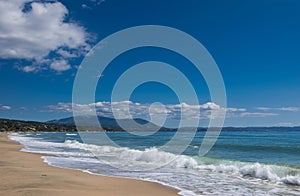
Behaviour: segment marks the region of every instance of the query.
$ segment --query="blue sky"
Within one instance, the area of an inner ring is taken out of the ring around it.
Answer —
[[[0,0],[0,76],[1,80],[0,113],[0,118],[6,118],[43,121],[71,116],[72,91],[74,78],[84,56],[96,43],[109,35],[123,29],[139,25],[162,25],[176,28],[189,34],[202,43],[213,57],[218,65],[223,77],[227,94],[227,116],[225,126],[275,126],[284,125],[291,126],[300,125],[300,54],[300,2],[296,0],[241,1],[237,0],[221,1],[212,0],[208,1],[167,1],[155,0],[151,1],[91,0],[74,1],[68,0],[58,1]],[[106,115],[105,111],[110,107],[110,96],[113,85],[118,77],[128,68],[139,62],[154,60],[169,63],[186,74],[195,87],[200,103],[198,109],[203,110],[203,122],[207,122],[206,110],[218,109],[218,103],[210,103],[210,98],[206,84],[201,75],[195,71],[192,64],[185,59],[171,51],[148,47],[129,51],[116,58],[109,66],[100,79],[105,85],[97,89],[95,101],[99,103],[99,114]],[[135,116],[142,117],[148,117],[145,112],[152,102],[160,102],[166,105],[170,112],[176,117],[178,99],[172,89],[157,83],[150,83],[139,86],[133,93],[131,97],[131,109]],[[187,103],[187,108],[191,111],[195,108],[192,103]],[[119,100],[120,108],[125,100]],[[90,106],[80,106],[80,108],[87,108]]]

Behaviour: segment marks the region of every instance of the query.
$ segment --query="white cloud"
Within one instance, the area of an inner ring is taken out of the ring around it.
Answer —
[[[220,109],[220,106],[214,103],[210,102],[209,102],[207,103],[206,103],[202,105],[201,104],[201,108],[206,109],[216,109],[214,110],[219,109]]]
[[[3,105],[1,107],[0,105],[0,109],[3,110],[8,110],[12,109],[11,106]]]
[[[263,111],[272,111],[270,110],[277,111],[275,110],[280,111],[288,111],[295,112],[300,111],[300,108],[298,107],[278,107],[274,108],[268,107],[258,107],[255,109]]]
[[[274,113],[258,112],[244,112],[239,115],[242,117],[264,117],[273,116],[277,116],[280,114]]]
[[[28,73],[29,72],[33,72],[38,70],[39,68],[33,65],[29,66],[19,67],[19,70],[21,70]]]
[[[300,111],[300,108],[294,107],[281,107],[283,108],[278,108],[278,110],[285,111]]]
[[[91,9],[87,4],[83,4],[80,6],[84,9]]]
[[[67,8],[61,3],[57,1],[52,1],[12,0],[7,1],[1,0],[0,7],[0,43],[1,47],[0,52],[0,58],[5,59],[19,59],[26,60],[33,63],[33,65],[20,67],[20,69],[26,72],[36,71],[42,69],[49,68],[49,66],[54,62],[48,58],[49,54],[53,52],[64,58],[70,58],[77,57],[86,53],[90,48],[89,39],[90,35],[86,32],[84,28],[74,22],[68,22],[67,18],[68,12]],[[67,70],[66,64],[59,64],[64,67],[60,68],[56,66],[50,67],[60,71]],[[73,53],[67,52],[71,50]]]
[[[65,58],[74,58],[78,56],[78,54],[74,53],[71,52],[66,50],[60,49],[55,52]]]
[[[248,111],[244,108],[226,108],[226,111],[229,112],[243,112]]]
[[[149,119],[151,115],[161,115],[162,117],[166,116],[170,119],[181,119],[181,112],[184,112],[184,119],[202,119],[219,118],[226,111],[229,117],[238,116],[247,109],[242,108],[223,108],[217,104],[211,102],[205,103],[201,105],[190,105],[186,103],[174,104],[167,104],[162,107],[157,107],[160,105],[156,105],[156,107],[151,107],[151,104],[134,103],[130,101],[121,101],[119,102],[99,102],[88,104],[73,104],[73,109],[83,115],[88,115],[93,110],[94,106],[98,115],[109,117],[113,117],[112,108],[115,108],[115,117],[120,118],[144,118]],[[56,105],[47,106],[51,111],[72,112],[72,103],[59,103]],[[128,114],[128,106],[130,112]],[[149,114],[149,110],[151,110],[151,114]],[[199,110],[200,112],[200,118],[199,115]]]
[[[56,71],[65,71],[70,69],[71,67],[70,65],[66,60],[63,59],[55,61],[50,64],[50,68]]]
[[[257,107],[254,109],[265,111],[272,110],[272,108],[264,107]]]
[[[72,112],[72,104],[68,103],[63,103],[61,102],[56,105],[52,105],[48,106],[49,111],[52,112],[56,111],[67,112]]]
[[[86,0],[86,2],[82,4],[81,5],[82,9],[84,9],[91,10],[93,6],[97,6],[100,5],[106,1],[104,0]]]

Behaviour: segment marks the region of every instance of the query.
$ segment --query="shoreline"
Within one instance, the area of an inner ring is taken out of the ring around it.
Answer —
[[[29,153],[20,151],[23,147],[14,141],[10,140],[7,133],[0,133],[0,149],[1,153],[0,160],[0,170],[1,178],[0,195],[44,195],[48,196],[53,195],[57,196],[60,195],[106,195],[120,195],[124,196],[135,195],[144,195],[171,196],[178,195],[180,190],[167,186],[158,183],[146,181],[127,178],[112,177],[108,176],[96,175],[77,170],[52,166],[43,161],[40,154]]]

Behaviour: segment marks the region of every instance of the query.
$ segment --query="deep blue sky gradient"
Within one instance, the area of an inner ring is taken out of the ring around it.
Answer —
[[[163,25],[177,28],[193,36],[203,44],[215,59],[223,76],[226,87],[229,107],[245,108],[249,111],[256,112],[256,107],[268,107],[272,108],[289,107],[300,107],[300,0],[259,0],[249,1],[231,0],[227,1],[217,0],[200,1],[196,0],[182,1],[177,0],[171,1],[154,0],[150,1],[132,0],[125,1],[119,0],[108,0],[98,5],[88,1],[61,0],[69,11],[68,19],[76,22],[83,26],[96,37],[95,44],[102,39],[111,34],[122,29],[138,25]],[[12,106],[12,110],[0,110],[0,117],[30,120],[47,120],[69,116],[69,113],[47,112],[47,106],[56,104],[60,102],[71,102],[73,81],[76,70],[75,66],[80,65],[82,58],[77,58],[73,63],[74,69],[59,73],[47,69],[36,73],[26,73],[18,70],[16,65],[24,62],[19,60],[9,59],[0,59],[1,94],[0,99],[0,104]],[[137,63],[149,60],[163,61],[181,68],[190,78],[195,83],[199,82],[200,85],[196,87],[200,102],[204,103],[210,100],[205,84],[200,75],[193,74],[194,70],[190,64],[181,57],[171,52],[149,48],[130,51],[116,59],[107,70],[102,79],[106,81],[107,86],[97,90],[96,97],[97,101],[107,101],[109,97],[109,91],[117,76],[122,72],[122,68],[129,67]],[[284,123],[295,125],[300,125],[299,111],[294,112],[277,110],[278,116],[266,117],[244,117],[230,118],[226,119],[226,125],[242,126],[277,125]],[[177,102],[169,88],[156,84],[150,84],[137,89],[132,97],[133,101],[149,103],[157,96],[159,101],[170,104]],[[85,3],[92,9],[84,9],[80,6]]]

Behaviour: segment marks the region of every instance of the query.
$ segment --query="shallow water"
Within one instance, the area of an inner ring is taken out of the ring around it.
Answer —
[[[198,156],[199,150],[204,134],[198,132],[182,154],[173,153],[181,146],[172,146],[172,148],[160,148],[174,137],[174,133],[170,132],[158,133],[145,137],[138,136],[123,132],[114,133],[42,133],[14,134],[9,137],[25,146],[23,151],[39,153],[44,153],[56,156],[43,156],[44,160],[51,165],[70,168],[79,169],[91,173],[113,176],[118,176],[148,180],[176,187],[182,190],[181,194],[186,195],[282,195],[300,195],[300,133],[291,131],[273,132],[222,132],[216,144],[206,156],[202,157]],[[118,146],[112,146],[110,142],[103,140],[103,134],[108,137]],[[186,133],[182,137],[190,137],[192,133]]]

